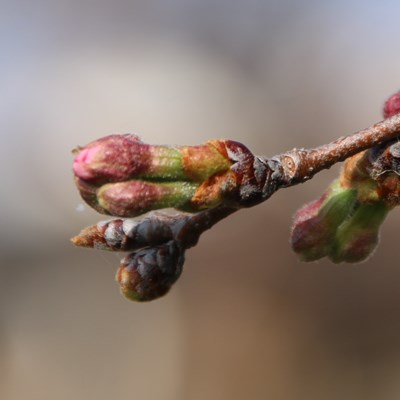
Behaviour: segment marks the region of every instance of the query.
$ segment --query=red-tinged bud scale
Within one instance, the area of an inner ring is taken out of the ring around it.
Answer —
[[[302,261],[313,261],[326,256],[329,250],[328,244],[326,242],[331,236],[328,231],[328,227],[325,226],[319,215],[319,211],[323,202],[325,201],[326,193],[318,199],[304,206],[296,212],[290,238],[292,248],[299,256]]]

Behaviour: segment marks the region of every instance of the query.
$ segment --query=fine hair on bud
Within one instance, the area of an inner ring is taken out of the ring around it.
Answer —
[[[156,299],[166,294],[181,274],[184,261],[184,254],[185,250],[178,241],[172,240],[157,246],[145,248],[131,253],[121,260],[121,263],[116,275],[116,279],[120,285],[122,294],[128,299],[136,301],[148,301]]]

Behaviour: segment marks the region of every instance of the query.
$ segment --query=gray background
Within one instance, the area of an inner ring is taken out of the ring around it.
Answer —
[[[167,297],[148,304],[134,304],[121,297],[114,277],[120,255],[74,248],[67,240],[82,228],[104,218],[87,207],[80,212],[82,202],[72,182],[72,148],[111,133],[137,132],[148,143],[198,144],[212,138],[225,137],[241,141],[258,154],[272,155],[293,148],[315,146],[365,127],[380,119],[384,99],[400,87],[399,3],[395,1],[182,1],[0,1],[0,166],[1,170],[0,251],[0,398],[5,399],[133,399],[160,400],[309,399],[398,399],[400,395],[400,293],[398,289],[400,274],[397,258],[398,211],[393,211],[382,229],[382,242],[375,255],[365,264],[336,266],[325,260],[310,264],[299,263],[287,244],[294,210],[319,195],[339,171],[339,166],[323,173],[305,185],[283,190],[263,205],[237,213],[205,234],[196,248],[188,252],[184,274]]]

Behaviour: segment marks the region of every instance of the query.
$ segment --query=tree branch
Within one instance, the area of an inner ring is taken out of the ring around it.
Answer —
[[[294,149],[276,157],[281,165],[283,172],[282,186],[288,187],[309,180],[317,173],[324,169],[328,169],[335,164],[344,160],[362,151],[392,139],[400,135],[400,114],[397,114],[374,125],[349,136],[340,138],[326,145],[321,146],[314,149]]]
[[[327,256],[335,262],[357,262],[366,258],[376,246],[379,228],[389,210],[400,202],[400,147],[391,140],[400,135],[400,95],[396,93],[385,105],[384,115],[389,118],[349,136],[340,138],[329,144],[312,149],[295,149],[270,158],[256,156],[243,144],[229,140],[213,140],[199,146],[156,146],[143,143],[137,136],[128,134],[107,136],[75,150],[74,171],[76,185],[83,199],[98,212],[119,217],[140,217],[136,219],[118,219],[102,222],[87,228],[71,240],[75,245],[105,250],[131,252],[121,262],[117,277],[122,293],[131,300],[151,300],[165,294],[181,274],[186,249],[196,245],[202,233],[224,218],[241,208],[254,206],[266,200],[279,189],[305,182],[322,170],[347,159],[341,177],[332,184],[321,198],[305,206],[296,214],[292,237],[292,247],[303,260],[309,261]],[[174,215],[153,211],[172,207],[180,211]]]

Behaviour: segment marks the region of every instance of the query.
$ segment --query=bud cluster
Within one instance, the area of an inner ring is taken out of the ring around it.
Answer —
[[[400,203],[400,143],[396,140],[392,140],[357,154],[347,159],[339,177],[319,199],[302,207],[295,215],[291,235],[291,245],[302,261],[312,261],[325,257],[336,263],[345,262],[359,262],[368,258],[376,248],[379,238],[379,230],[389,211]],[[388,118],[400,112],[400,92],[389,98],[384,107],[384,117]]]
[[[253,204],[263,200],[263,190],[270,168],[260,159],[256,157],[242,144],[229,140],[213,140],[199,146],[183,146],[175,147],[144,144],[136,135],[111,135],[95,141],[82,148],[77,148],[73,168],[77,187],[83,199],[100,213],[122,217],[134,217],[152,210],[173,207],[179,210],[194,212],[227,204],[244,206]]]
[[[73,167],[76,185],[83,199],[92,207],[101,213],[122,217],[135,217],[150,211],[151,213],[139,219],[118,219],[99,223],[85,229],[71,240],[75,245],[113,251],[132,251],[122,262],[116,277],[125,296],[131,299],[143,301],[153,299],[166,293],[181,273],[185,250],[197,243],[200,234],[219,220],[240,207],[251,205],[265,198],[263,190],[271,168],[260,159],[256,157],[242,144],[228,140],[214,140],[199,146],[185,146],[173,147],[144,144],[136,135],[108,135],[76,150]],[[152,210],[172,207],[181,211],[198,212],[197,214],[180,213],[174,216],[156,213]]]
[[[312,149],[295,149],[271,158],[257,157],[241,143],[229,140],[214,140],[198,146],[162,146],[143,143],[137,136],[129,134],[107,136],[75,150],[73,169],[77,187],[83,199],[98,212],[123,218],[98,223],[85,229],[71,240],[75,245],[104,250],[130,252],[121,262],[116,278],[124,295],[130,300],[145,301],[152,300],[166,294],[182,273],[186,250],[196,244],[201,234],[219,221],[240,208],[253,206],[269,198],[276,190],[304,182],[320,171],[346,159],[342,172],[320,198],[302,207],[295,215],[291,236],[292,247],[302,260],[311,261],[326,257],[336,263],[364,261],[374,250],[379,238],[379,229],[389,211],[400,203],[400,114],[400,92],[394,95],[385,103],[384,112],[385,120],[347,137],[343,137],[329,144]],[[153,211],[171,207],[180,211],[174,215]]]
[[[174,214],[155,211],[136,219],[117,219],[100,222],[84,229],[70,240],[77,246],[111,251],[125,251],[132,252],[122,259],[116,278],[120,285],[122,293],[130,300],[143,301],[153,300],[165,294],[180,276],[183,267],[185,250],[196,245],[201,234],[212,227],[215,223],[236,210],[223,206],[193,214],[179,212]]]

